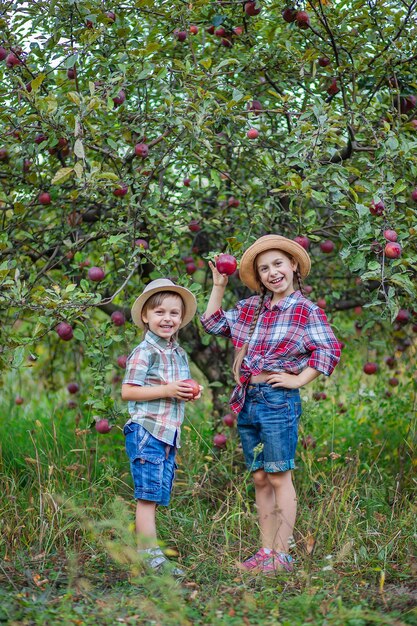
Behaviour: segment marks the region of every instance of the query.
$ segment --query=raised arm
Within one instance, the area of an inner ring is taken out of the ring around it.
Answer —
[[[212,272],[213,278],[213,285],[205,313],[204,313],[203,317],[209,317],[214,313],[221,307],[224,294],[228,281],[228,276],[225,274],[220,274],[216,268],[215,264],[209,261],[209,266]],[[214,258],[217,260],[217,257]]]

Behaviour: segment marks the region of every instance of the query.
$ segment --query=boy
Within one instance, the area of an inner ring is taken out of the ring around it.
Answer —
[[[176,449],[180,447],[180,431],[184,416],[185,402],[194,399],[192,387],[183,380],[191,378],[187,356],[177,341],[178,331],[193,319],[197,306],[195,297],[188,289],[176,285],[167,279],[157,279],[148,284],[132,306],[132,321],[145,331],[144,339],[129,356],[122,386],[122,399],[128,402],[130,417],[124,427],[126,450],[129,458],[134,485],[134,496],[137,501],[136,516],[136,529],[139,545],[139,551],[150,568],[156,571],[162,571],[169,563],[157,543],[156,520],[156,505],[169,505],[174,478]],[[171,570],[174,575],[180,576],[184,573],[177,567]]]

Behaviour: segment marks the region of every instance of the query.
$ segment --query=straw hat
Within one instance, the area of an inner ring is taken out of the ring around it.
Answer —
[[[309,255],[303,247],[294,241],[282,236],[273,234],[269,234],[261,237],[245,251],[241,259],[239,267],[239,274],[240,278],[245,285],[254,291],[259,290],[260,285],[259,280],[255,271],[254,262],[256,258],[260,253],[271,250],[280,250],[292,256],[297,263],[302,278],[304,278],[309,274],[311,267],[311,261]]]
[[[159,292],[173,292],[180,295],[184,303],[184,315],[180,327],[181,328],[187,325],[193,318],[197,309],[197,303],[195,297],[190,290],[184,287],[176,285],[170,280],[162,278],[151,281],[145,288],[141,295],[137,298],[132,307],[131,312],[133,322],[141,328],[145,327],[144,323],[142,320],[142,311],[145,304],[151,296]]]

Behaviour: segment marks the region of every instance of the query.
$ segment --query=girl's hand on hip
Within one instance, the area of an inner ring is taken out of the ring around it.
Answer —
[[[272,373],[266,380],[267,383],[276,388],[283,388],[296,389],[302,386],[302,384],[298,376],[298,375],[291,374],[286,372],[278,372],[276,373]]]
[[[226,287],[226,286],[228,282],[228,276],[225,274],[221,274],[217,269],[215,264],[211,261],[208,262],[210,263],[208,263],[213,275],[213,285],[215,286],[222,287]],[[214,258],[216,262],[219,256],[215,256]]]

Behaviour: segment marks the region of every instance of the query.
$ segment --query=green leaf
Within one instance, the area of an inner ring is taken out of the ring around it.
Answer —
[[[51,182],[51,184],[61,184],[67,181],[72,173],[74,168],[70,167],[65,167],[60,169],[59,169],[55,174]]]
[[[24,359],[25,350],[24,346],[18,346],[14,351],[12,365],[12,367],[17,368],[21,365]]]

